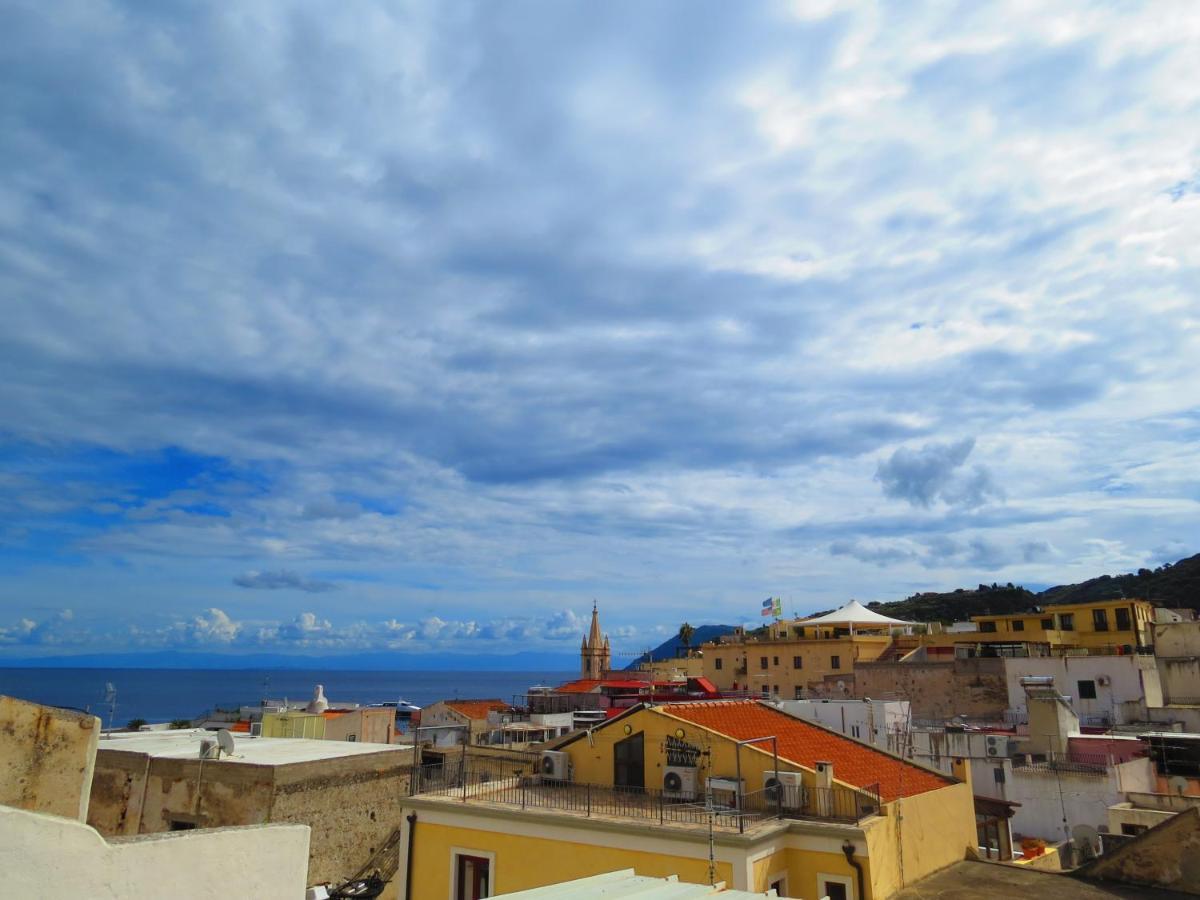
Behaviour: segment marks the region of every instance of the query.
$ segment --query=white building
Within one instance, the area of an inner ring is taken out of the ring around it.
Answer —
[[[1004,659],[1010,719],[1023,721],[1028,715],[1025,693],[1020,680],[1029,677],[1052,678],[1056,689],[1067,701],[1082,723],[1089,725],[1114,725],[1147,720],[1147,708],[1162,706],[1162,691],[1154,657],[1142,654],[1123,655],[1020,657]]]
[[[906,700],[779,700],[773,704],[786,713],[808,721],[812,721],[885,750],[903,755],[906,744],[905,737],[910,722],[910,703]]]

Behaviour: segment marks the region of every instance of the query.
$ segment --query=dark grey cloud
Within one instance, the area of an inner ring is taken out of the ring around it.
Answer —
[[[268,571],[255,571],[251,570],[233,577],[233,584],[243,588],[270,590],[297,590],[310,593],[319,593],[335,590],[337,586],[330,582],[308,578],[296,572],[288,570]]]
[[[950,443],[928,443],[918,450],[900,447],[887,459],[878,464],[875,477],[881,484],[886,497],[905,500],[914,506],[929,508],[938,500],[952,506],[976,507],[989,499],[1003,496],[987,468],[977,465],[968,470],[961,470],[976,445],[973,437]]]

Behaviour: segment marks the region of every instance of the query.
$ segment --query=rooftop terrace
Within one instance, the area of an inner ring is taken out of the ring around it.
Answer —
[[[241,734],[235,736],[235,749],[232,756],[221,754],[221,763],[265,765],[282,765],[373,754],[412,753],[412,746],[294,738],[266,738]],[[202,741],[215,741],[215,732],[199,729],[185,730],[114,733],[106,735],[99,745],[100,751],[115,751],[145,754],[152,757],[187,759],[198,758]]]

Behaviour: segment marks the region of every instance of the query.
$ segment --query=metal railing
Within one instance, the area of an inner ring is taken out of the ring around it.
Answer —
[[[1104,777],[1112,766],[1108,756],[1093,754],[1046,753],[1033,755],[1027,759],[1021,755],[1013,758],[1014,768],[1023,771],[1064,773]]]
[[[771,789],[727,797],[725,801],[707,804],[702,795],[647,788],[609,786],[553,780],[540,775],[499,773],[451,764],[448,760],[446,765],[421,767],[413,771],[412,794],[462,801],[486,803],[538,810],[550,810],[583,816],[655,821],[662,825],[707,826],[710,822],[715,828],[742,832],[767,820],[785,818],[854,823],[880,811],[879,785],[860,789],[845,788],[785,787],[778,793]]]

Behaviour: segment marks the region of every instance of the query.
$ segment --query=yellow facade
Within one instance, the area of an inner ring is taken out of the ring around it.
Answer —
[[[453,791],[443,795],[420,795],[408,801],[417,816],[412,864],[412,897],[452,899],[459,857],[486,859],[493,893],[516,891],[625,868],[653,877],[677,874],[683,882],[708,882],[708,830],[701,824],[661,823],[611,814],[581,815],[581,810],[559,811],[541,807],[465,802]],[[820,897],[829,882],[845,885],[847,897],[858,897],[858,874],[842,849],[847,846],[862,872],[865,900],[883,900],[900,888],[965,857],[976,841],[974,806],[969,783],[947,781],[946,786],[883,804],[878,814],[852,822],[771,818],[751,823],[744,833],[720,829],[712,836],[717,878],[735,889],[761,891],[776,887],[784,897]],[[712,776],[732,779],[740,769],[746,793],[758,791],[775,764],[769,743],[738,747],[733,739],[672,714],[669,706],[638,708],[559,747],[571,757],[571,782],[607,786],[614,785],[616,743],[640,733],[642,738],[645,788],[662,788],[668,740],[675,738],[702,749],[697,784]],[[800,772],[805,785],[816,785],[817,773],[781,758],[780,770]]]
[[[323,716],[301,710],[290,710],[285,712],[273,713],[264,713],[262,720],[262,736],[274,738],[296,738],[325,739],[326,722]]]
[[[949,634],[929,635],[922,642],[928,646],[951,646],[958,643],[1001,642],[1031,642],[1066,648],[1103,649],[1124,645],[1145,646],[1151,643],[1151,624],[1154,619],[1154,604],[1144,600],[1119,599],[1099,602],[1048,606],[1041,612],[1000,615],[974,616],[970,619],[979,627],[979,631]]]
[[[891,646],[891,637],[886,635],[854,635],[813,637],[814,628],[808,628],[802,638],[794,626],[791,630],[781,629],[767,637],[746,639],[742,642],[710,643],[703,645],[703,673],[720,691],[744,691],[757,696],[769,696],[790,699],[837,692],[837,680],[842,679],[850,685],[856,661],[874,661]]]

